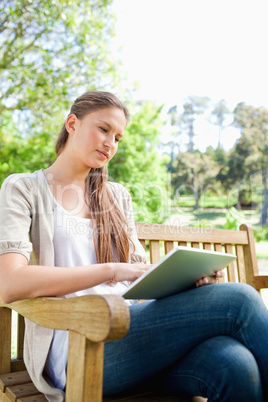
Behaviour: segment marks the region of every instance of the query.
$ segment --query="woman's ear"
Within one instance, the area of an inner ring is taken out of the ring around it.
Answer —
[[[67,130],[69,134],[74,134],[75,130],[75,126],[77,119],[76,115],[72,114],[68,116],[65,123],[66,130]]]

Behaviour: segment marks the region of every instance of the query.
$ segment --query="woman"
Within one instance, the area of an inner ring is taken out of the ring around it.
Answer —
[[[92,91],[77,98],[63,127],[56,144],[57,159],[51,167],[29,174],[11,175],[3,184],[0,197],[1,218],[0,227],[0,297],[5,302],[41,296],[58,296],[67,297],[95,293],[119,293],[148,269],[143,249],[137,240],[130,196],[121,185],[107,182],[106,165],[116,152],[128,120],[127,108],[111,93]],[[104,367],[104,395],[112,395],[159,377],[159,387],[181,393],[206,396],[211,401],[263,401],[268,394],[268,313],[257,292],[249,286],[236,284],[214,284],[219,273],[212,278],[201,278],[195,289],[160,300],[140,303],[128,301],[131,317],[131,327],[126,337],[119,341],[106,343]],[[26,320],[25,348],[24,352],[27,368],[38,389],[45,394],[49,401],[64,400],[65,375],[68,338],[67,333],[43,328]]]

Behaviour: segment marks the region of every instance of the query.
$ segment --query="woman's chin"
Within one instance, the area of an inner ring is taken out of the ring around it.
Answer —
[[[89,167],[87,168],[94,169],[98,169],[104,167],[107,163],[108,162],[104,162],[100,163],[92,163],[89,165],[90,164],[86,165]]]

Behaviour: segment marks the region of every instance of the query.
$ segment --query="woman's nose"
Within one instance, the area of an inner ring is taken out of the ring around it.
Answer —
[[[107,148],[114,149],[116,147],[116,143],[115,138],[112,134],[111,136],[106,137],[104,144]]]

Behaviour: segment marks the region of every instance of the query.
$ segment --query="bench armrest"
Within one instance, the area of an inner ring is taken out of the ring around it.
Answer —
[[[0,301],[0,307],[6,307],[14,310],[35,323],[48,328],[74,331],[83,335],[93,342],[99,342],[119,339],[126,335],[129,328],[130,318],[129,309],[122,297],[115,295],[90,295],[66,299],[60,298],[43,297],[39,298],[21,300],[9,304],[5,304]]]

